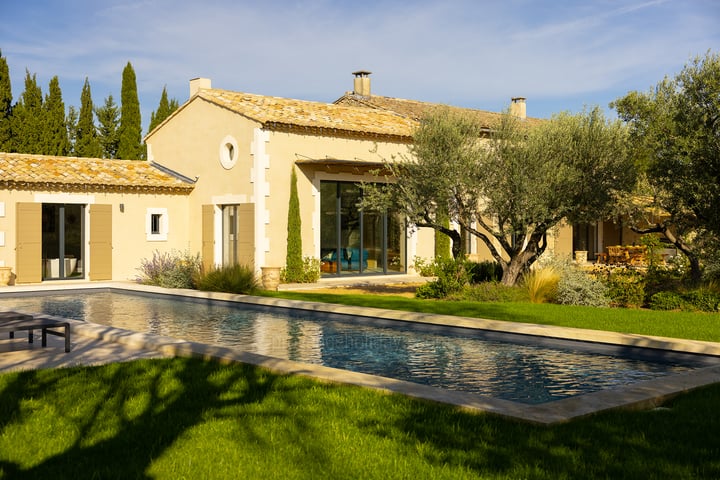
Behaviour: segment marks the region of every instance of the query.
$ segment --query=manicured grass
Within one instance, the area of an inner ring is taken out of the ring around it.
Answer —
[[[0,478],[47,479],[115,478],[196,479],[315,479],[322,478],[405,479],[523,478],[546,479],[581,478],[645,479],[720,478],[720,415],[715,414],[720,401],[720,384],[684,395],[655,410],[642,412],[614,411],[551,427],[542,427],[485,414],[470,414],[451,407],[350,386],[327,384],[304,378],[276,375],[248,365],[226,365],[194,359],[165,359],[92,367],[33,371],[0,375]]]
[[[263,295],[293,299],[417,312],[450,315],[591,329],[688,339],[720,342],[720,313],[711,313],[672,312],[637,309],[613,308],[603,308],[549,304],[537,304],[518,302],[479,302],[427,300],[388,295],[319,293],[283,291],[279,292],[263,292]]]

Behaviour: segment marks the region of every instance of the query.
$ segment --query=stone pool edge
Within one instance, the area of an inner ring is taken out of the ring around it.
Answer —
[[[278,373],[302,375],[325,381],[355,385],[453,405],[467,411],[486,412],[543,425],[550,425],[564,422],[610,409],[623,408],[647,409],[655,407],[669,398],[720,381],[720,364],[629,385],[536,405],[530,405],[464,392],[453,391],[394,379],[271,357],[230,348],[143,333],[91,323],[70,320],[73,334],[126,345],[130,347],[155,350],[167,355],[204,358],[222,362],[241,362],[263,367]],[[118,290],[244,303],[262,306],[277,307],[432,324],[441,326],[462,327],[555,338],[716,356],[720,356],[720,343],[678,339],[512,322],[409,312],[272,298],[154,287],[130,283],[106,282],[104,283],[17,287],[0,293],[11,295],[26,292],[88,290]]]

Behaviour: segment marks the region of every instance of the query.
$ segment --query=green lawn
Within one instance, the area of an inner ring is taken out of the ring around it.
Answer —
[[[105,366],[33,371],[0,375],[0,478],[102,478],[212,479],[437,478],[557,479],[592,478],[631,479],[720,478],[720,383],[681,396],[654,410],[605,412],[547,428],[488,414],[463,412],[453,407],[357,387],[324,383],[306,378],[273,374],[260,368],[181,358],[139,361]],[[530,304],[480,304],[415,300],[396,297],[281,293],[285,297],[474,316],[712,340],[719,340],[720,315],[699,315],[620,310],[601,310]]]
[[[105,366],[12,373],[0,376],[0,478],[74,479],[91,478],[223,479],[414,478],[526,478],[549,479],[576,478],[648,479],[720,478],[720,415],[716,414],[720,399],[720,384],[681,396],[657,410],[640,412],[610,412],[552,427],[541,427],[484,414],[463,413],[451,407],[350,386],[325,384],[304,378],[276,375],[248,365],[226,365],[194,359],[147,360]]]
[[[265,296],[302,300],[438,314],[443,314],[519,322],[542,324],[659,336],[720,342],[720,313],[671,312],[640,309],[610,308],[602,308],[548,304],[535,304],[527,302],[479,302],[426,300],[389,295],[313,293],[282,291],[280,292],[263,292]]]

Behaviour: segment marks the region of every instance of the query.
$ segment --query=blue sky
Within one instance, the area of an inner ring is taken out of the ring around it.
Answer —
[[[394,1],[266,0],[260,1],[218,0],[0,0],[0,50],[9,63],[14,98],[23,93],[25,70],[36,75],[44,94],[52,76],[58,75],[66,105],[80,106],[80,93],[85,77],[89,78],[94,104],[99,105],[111,93],[119,104],[122,70],[129,60],[136,71],[144,127],[158,103],[163,86],[167,86],[169,96],[183,102],[188,98],[188,80],[197,77],[210,77],[214,87],[268,95],[331,102],[352,88],[352,72],[359,69],[372,71],[372,93],[495,111],[506,109],[512,96],[526,96],[528,115],[543,118],[563,110],[580,111],[585,104],[602,106],[632,90],[647,90],[667,75],[672,76],[695,56],[720,51],[720,3],[716,0],[497,0],[402,0]]]

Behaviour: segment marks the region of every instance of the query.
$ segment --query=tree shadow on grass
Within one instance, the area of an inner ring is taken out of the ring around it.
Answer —
[[[105,366],[27,372],[8,375],[9,381],[2,389],[0,436],[18,423],[37,423],[31,416],[39,414],[46,425],[38,424],[38,429],[47,428],[46,432],[41,431],[30,441],[38,443],[38,451],[48,452],[41,444],[44,436],[63,435],[68,438],[60,441],[48,437],[48,443],[60,445],[59,450],[29,467],[20,467],[26,460],[8,461],[7,453],[0,456],[0,472],[8,478],[148,478],[147,471],[153,461],[159,457],[186,432],[229,407],[261,402],[272,392],[279,377],[251,366],[243,365],[229,369],[216,362],[206,362],[196,359],[174,359],[168,360],[139,361]],[[29,403],[41,402],[40,410],[51,409],[52,413],[34,411]],[[262,443],[262,438],[247,430],[243,436]],[[33,447],[24,446],[22,452],[32,451]],[[281,408],[272,414],[284,415]]]
[[[471,414],[428,402],[410,402],[408,412],[393,419],[390,428],[396,428],[408,442],[426,443],[433,446],[425,460],[437,466],[461,465],[484,478],[629,478],[720,478],[720,438],[717,434],[720,417],[714,413],[720,401],[720,383],[681,396],[667,403],[664,407],[645,411],[611,411],[549,427],[540,426],[487,414]]]

